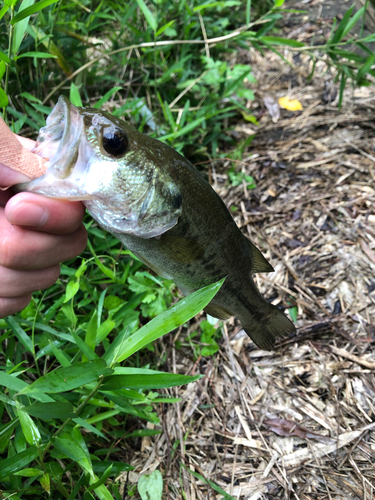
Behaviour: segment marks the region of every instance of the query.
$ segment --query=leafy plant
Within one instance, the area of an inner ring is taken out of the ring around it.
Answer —
[[[75,498],[79,491],[94,492],[101,499],[111,499],[113,494],[118,495],[118,487],[111,482],[106,486],[107,480],[122,471],[133,469],[122,460],[110,459],[112,452],[109,447],[105,460],[101,458],[103,449],[107,449],[109,440],[126,434],[126,419],[133,416],[158,424],[158,418],[152,410],[151,403],[174,401],[173,399],[160,398],[153,390],[192,382],[201,377],[165,373],[145,368],[123,367],[118,364],[150,343],[185,322],[209,302],[221,286],[220,282],[203,289],[182,300],[132,334],[126,328],[110,341],[103,342],[104,352],[100,357],[95,350],[98,340],[99,329],[94,328],[91,320],[87,328],[73,329],[60,324],[58,331],[47,324],[28,321],[19,316],[10,317],[5,321],[9,329],[1,339],[8,338],[8,345],[4,355],[8,362],[0,372],[0,405],[5,423],[0,427],[0,448],[3,452],[8,447],[8,456],[0,461],[0,482],[3,487],[3,494],[12,494],[16,491],[29,495],[36,491],[33,482],[38,481],[43,489],[49,493],[53,491],[54,498]],[[35,366],[25,371],[19,361],[19,355],[23,352],[35,360]],[[69,470],[74,479],[74,487],[70,484],[61,463],[70,463]],[[46,364],[47,356],[53,358],[54,362]],[[88,447],[87,441],[94,437],[95,441]],[[35,335],[34,328],[45,333]],[[45,370],[39,371],[43,361]],[[15,440],[8,440],[15,433]]]
[[[248,175],[243,172],[237,172],[233,170],[235,169],[230,169],[228,172],[228,176],[230,183],[232,186],[236,186],[241,185],[245,180],[245,183],[248,189],[254,189],[256,186],[255,182],[253,178],[253,177]]]
[[[194,349],[196,359],[199,355],[206,356],[211,356],[219,350],[219,346],[216,341],[222,336],[221,331],[221,325],[216,329],[209,321],[205,320],[200,323],[199,327],[201,331],[199,344],[193,342],[195,338],[199,335],[197,331],[194,332],[187,337],[187,340]]]

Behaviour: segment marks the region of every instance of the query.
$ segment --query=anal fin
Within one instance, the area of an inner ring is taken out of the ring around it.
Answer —
[[[230,318],[232,314],[224,308],[218,305],[210,304],[208,304],[204,309],[205,312],[211,316],[215,318],[217,318],[223,320]]]

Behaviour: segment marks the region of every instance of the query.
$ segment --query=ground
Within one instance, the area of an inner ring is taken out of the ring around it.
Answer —
[[[204,316],[158,343],[160,353],[168,351],[168,371],[205,375],[200,381],[166,393],[181,396],[180,403],[158,407],[163,434],[124,445],[126,459],[137,468],[122,477],[125,499],[134,498],[126,494],[141,474],[159,468],[163,473],[166,485],[163,499],[220,499],[222,495],[185,469],[183,465],[214,483],[236,499],[288,499],[311,500],[372,499],[375,491],[375,439],[372,431],[375,426],[375,124],[375,87],[347,88],[341,110],[337,107],[337,88],[331,72],[319,61],[312,81],[307,81],[312,65],[307,57],[285,51],[284,55],[295,67],[288,66],[273,54],[261,54],[251,51],[237,55],[250,64],[258,81],[249,111],[258,117],[259,128],[243,119],[232,133],[239,142],[255,133],[255,137],[238,164],[238,170],[255,178],[256,189],[248,189],[245,181],[240,186],[228,188],[227,170],[233,163],[229,160],[211,163],[210,175],[213,186],[221,194],[239,226],[262,250],[276,272],[256,277],[257,284],[269,301],[294,313],[297,305],[297,335],[279,342],[273,352],[260,351],[249,339],[234,318],[225,323],[220,351],[214,356],[195,359],[188,343],[179,350],[174,349],[176,339],[183,341]],[[269,97],[276,101],[283,96],[298,99],[304,108],[298,112],[281,110],[280,117],[272,119],[265,103]],[[302,39],[324,34],[330,22],[320,17],[300,29],[294,26],[294,37]]]

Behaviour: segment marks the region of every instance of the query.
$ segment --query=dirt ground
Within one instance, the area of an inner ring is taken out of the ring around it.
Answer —
[[[258,81],[255,100],[249,109],[259,118],[259,128],[246,121],[240,122],[233,133],[239,142],[257,133],[237,168],[256,179],[256,189],[248,190],[245,184],[228,189],[227,171],[232,162],[213,162],[210,172],[213,184],[231,210],[238,225],[262,250],[275,269],[275,273],[256,276],[257,284],[268,300],[285,309],[297,308],[297,334],[278,343],[274,352],[260,351],[248,338],[235,318],[226,322],[220,350],[215,356],[194,360],[189,345],[177,351],[173,347],[176,339],[183,341],[189,332],[197,329],[197,321],[164,339],[159,345],[160,352],[168,350],[168,370],[180,373],[205,375],[199,382],[165,392],[182,398],[178,404],[159,406],[162,434],[125,444],[123,450],[136,470],[123,476],[125,499],[134,498],[125,493],[142,473],[148,473],[157,468],[162,471],[167,484],[163,499],[225,499],[215,485],[236,499],[369,500],[375,497],[375,377],[375,87],[347,88],[341,111],[337,106],[337,90],[332,74],[323,63],[318,63],[314,78],[307,82],[312,65],[307,57],[286,51],[283,55],[295,65],[290,68],[273,54],[243,53],[238,56],[250,64]],[[280,118],[272,120],[265,103],[269,97],[276,101],[283,96],[298,99],[304,108],[300,112],[280,111]],[[329,17],[320,16],[306,26],[294,27],[290,36],[306,40],[329,28]]]

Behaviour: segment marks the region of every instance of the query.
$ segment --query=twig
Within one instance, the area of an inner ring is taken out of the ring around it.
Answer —
[[[210,58],[210,53],[209,46],[207,40],[207,35],[204,23],[203,18],[200,11],[198,11],[198,15],[202,31],[203,37],[205,41],[205,49],[207,58]]]
[[[371,362],[350,353],[344,349],[338,348],[334,346],[330,346],[331,350],[336,354],[347,359],[365,367],[370,369],[375,370],[375,362]]]

